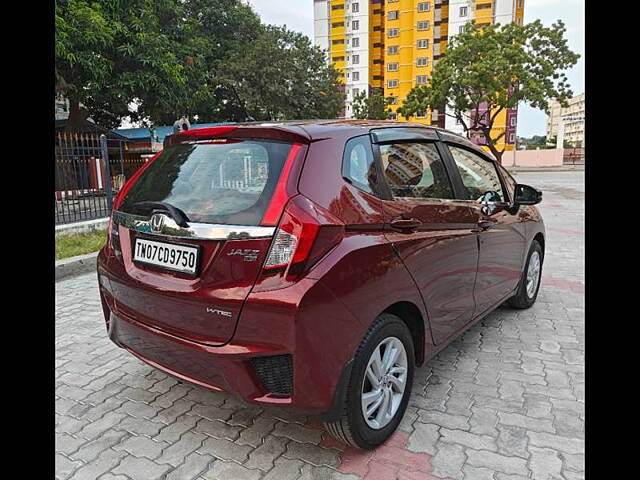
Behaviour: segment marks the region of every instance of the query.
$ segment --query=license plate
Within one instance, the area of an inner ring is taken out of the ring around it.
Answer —
[[[199,263],[199,258],[200,250],[198,247],[154,241],[140,238],[137,238],[135,242],[133,260],[142,263],[166,269],[196,275]]]

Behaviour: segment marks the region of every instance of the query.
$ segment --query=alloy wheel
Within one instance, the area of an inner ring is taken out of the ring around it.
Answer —
[[[526,283],[526,290],[528,298],[533,298],[536,292],[540,278],[541,266],[541,262],[540,255],[538,251],[533,251],[530,258],[527,272]]]
[[[388,337],[380,342],[373,351],[370,357],[366,368],[361,391],[361,399],[362,413],[368,426],[374,429],[380,429],[387,425],[394,417],[398,410],[404,396],[407,378],[408,368],[407,354],[403,342],[395,337]]]

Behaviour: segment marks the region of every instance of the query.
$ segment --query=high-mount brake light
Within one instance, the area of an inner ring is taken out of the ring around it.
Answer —
[[[238,139],[220,138],[211,139],[195,140],[188,143],[193,144],[202,145],[221,144],[227,144],[242,143],[243,140]]]
[[[226,126],[219,126],[215,127],[199,128],[185,131],[185,132],[175,134],[167,136],[165,140],[165,147],[171,146],[186,141],[190,141],[196,139],[205,139],[217,137],[230,133],[239,127],[235,125],[228,125]]]
[[[227,126],[222,126],[203,128],[194,129],[183,132],[179,135],[190,137],[199,137],[201,138],[212,137],[226,134],[239,128],[235,125],[229,125]]]

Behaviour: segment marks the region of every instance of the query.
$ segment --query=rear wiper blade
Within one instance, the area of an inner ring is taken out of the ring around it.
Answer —
[[[140,201],[133,204],[135,205],[133,206],[145,209],[156,210],[161,210],[167,212],[172,219],[181,227],[189,227],[188,221],[190,221],[187,215],[180,209],[170,204],[165,202],[155,201]]]

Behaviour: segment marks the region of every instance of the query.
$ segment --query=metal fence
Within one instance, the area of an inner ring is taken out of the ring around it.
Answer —
[[[110,212],[114,196],[125,183],[146,160],[139,154],[127,154],[126,149],[126,140],[109,138],[93,133],[78,133],[60,132],[56,134],[55,157],[55,212],[56,224],[68,223],[107,217]]]

